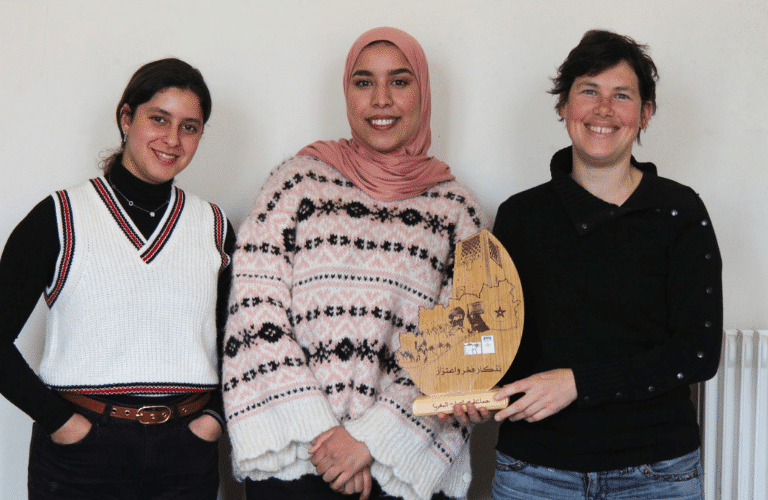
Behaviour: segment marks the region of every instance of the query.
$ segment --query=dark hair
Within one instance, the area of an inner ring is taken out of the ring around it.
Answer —
[[[648,46],[639,44],[629,37],[602,30],[591,30],[586,32],[577,46],[571,50],[567,58],[558,69],[557,77],[552,79],[554,86],[548,93],[559,96],[555,108],[559,113],[567,102],[571,88],[576,78],[586,75],[593,76],[613,67],[623,61],[627,63],[634,71],[638,79],[640,96],[642,105],[650,102],[652,106],[651,116],[656,112],[656,82],[658,78],[657,69],[651,57],[647,54]],[[638,143],[640,134],[638,131]]]
[[[126,103],[132,113],[142,104],[152,99],[155,94],[169,88],[177,88],[191,91],[198,96],[203,114],[203,123],[207,122],[211,113],[212,103],[209,90],[200,71],[185,62],[175,58],[167,58],[145,64],[134,73],[126,87],[116,109],[116,120],[121,139],[121,143],[124,144],[124,135],[121,125],[122,111]],[[102,168],[105,173],[109,173],[116,161],[123,153],[123,145],[102,162]]]

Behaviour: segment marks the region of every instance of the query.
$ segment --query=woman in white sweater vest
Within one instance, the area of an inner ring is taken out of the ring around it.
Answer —
[[[470,478],[467,428],[432,417],[418,418],[411,413],[412,400],[421,393],[395,359],[400,334],[417,329],[419,307],[432,308],[450,297],[455,243],[484,227],[475,196],[455,181],[447,165],[426,154],[430,144],[430,91],[426,58],[419,44],[408,34],[392,28],[377,28],[360,36],[347,57],[344,86],[352,140],[315,142],[275,169],[263,187],[250,214],[239,231],[229,316],[224,344],[223,385],[226,421],[233,444],[235,474],[245,480],[248,499],[277,499],[391,498],[414,500],[465,496]]]
[[[0,392],[34,420],[28,480],[29,499],[114,498],[141,498],[216,499],[218,487],[217,440],[221,433],[218,348],[231,275],[229,264],[235,236],[219,208],[173,186],[173,179],[192,161],[211,109],[210,95],[200,72],[179,59],[164,59],[144,65],[133,75],[117,107],[116,116],[123,146],[105,162],[103,175],[72,189],[58,191],[38,204],[11,234],[0,263]],[[42,293],[49,308],[44,352],[38,378],[13,343]]]

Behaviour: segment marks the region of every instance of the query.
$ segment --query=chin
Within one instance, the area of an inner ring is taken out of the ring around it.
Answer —
[[[367,148],[378,153],[387,154],[391,152],[395,149],[389,145],[384,145],[373,143],[364,143]]]

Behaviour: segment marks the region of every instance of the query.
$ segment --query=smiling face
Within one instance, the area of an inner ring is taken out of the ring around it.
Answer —
[[[203,131],[203,114],[198,96],[189,90],[172,87],[156,93],[151,100],[139,105],[133,113],[126,103],[122,111],[121,126],[126,138],[122,164],[136,177],[146,182],[157,184],[169,181],[184,169],[193,158]]]
[[[348,118],[352,129],[357,138],[372,150],[382,153],[390,153],[407,145],[418,133],[420,122],[420,90],[413,69],[400,49],[389,43],[375,43],[362,50],[352,70],[346,97]]]
[[[566,123],[566,127],[573,144],[574,162],[587,167],[597,167],[621,165],[629,165],[633,142],[636,138],[640,129],[645,128],[652,113],[652,106],[650,102],[643,103],[640,97],[638,79],[632,68],[623,61],[618,64],[594,76],[584,75],[575,79],[568,95],[568,99],[559,112]]]

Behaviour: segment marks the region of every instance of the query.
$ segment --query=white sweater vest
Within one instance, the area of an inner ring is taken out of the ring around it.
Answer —
[[[212,389],[218,385],[216,314],[218,274],[229,263],[223,245],[227,220],[216,206],[173,187],[167,211],[152,236],[146,240],[123,211],[108,183],[100,177],[76,188],[54,193],[61,248],[54,281],[44,294],[49,307],[45,349],[40,369],[41,380],[55,389],[100,394],[168,394]]]

